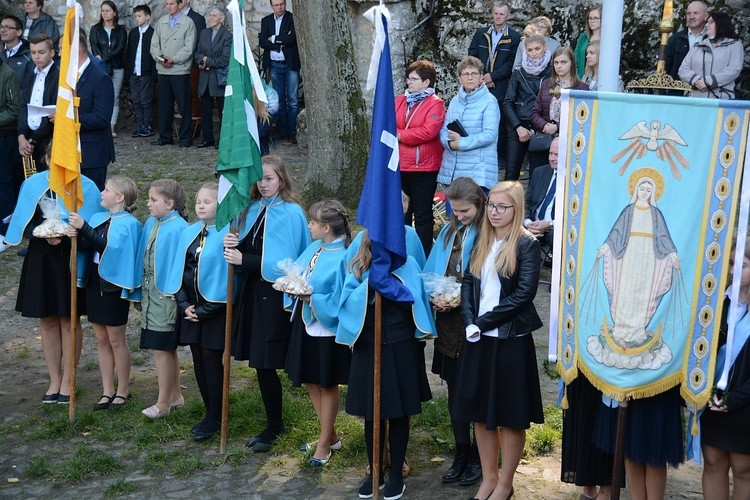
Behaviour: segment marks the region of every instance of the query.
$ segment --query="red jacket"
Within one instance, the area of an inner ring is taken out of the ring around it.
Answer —
[[[443,125],[445,114],[445,108],[443,100],[433,94],[418,104],[415,104],[408,119],[406,115],[408,107],[405,96],[401,94],[395,98],[397,132],[399,137],[399,149],[400,167],[402,172],[437,172],[440,168],[444,149],[439,140],[439,133]]]

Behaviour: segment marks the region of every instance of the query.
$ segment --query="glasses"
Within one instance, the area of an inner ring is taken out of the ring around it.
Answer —
[[[502,205],[495,205],[489,202],[488,201],[485,205],[487,208],[488,212],[492,213],[493,212],[500,214],[504,214],[509,208],[513,208],[512,204],[508,206]]]
[[[418,77],[409,77],[408,76],[407,81],[412,82],[420,82],[424,80]]]
[[[17,30],[19,29],[15,26],[0,25],[0,31],[8,31],[13,30]]]
[[[463,72],[459,75],[462,77],[467,78],[475,78],[480,76],[480,73],[478,72]]]

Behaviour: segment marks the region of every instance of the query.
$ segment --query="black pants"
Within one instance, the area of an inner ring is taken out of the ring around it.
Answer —
[[[516,129],[509,129],[507,134],[506,163],[506,169],[505,180],[518,180],[522,169],[523,162],[528,151],[529,141],[525,142],[521,142]],[[531,130],[531,123],[521,123],[521,126]]]
[[[202,127],[203,141],[209,143],[215,142],[214,137],[213,120],[214,98],[216,101],[216,106],[218,110],[220,122],[221,122],[224,104],[224,96],[216,97],[211,97],[208,85],[204,93],[204,94],[200,96]]]
[[[13,132],[0,135],[0,158],[2,158],[0,165],[0,235],[5,235],[9,224],[3,224],[1,221],[14,211],[16,200],[16,184],[19,180],[22,182],[23,176],[18,144],[17,133]]]
[[[425,255],[429,255],[433,241],[433,229],[434,223],[432,205],[437,183],[437,172],[401,172],[402,190],[411,198],[408,210],[405,214],[405,225],[411,225],[413,216],[415,229],[424,249]]]
[[[174,105],[176,101],[182,113],[182,121],[179,130],[179,142],[183,145],[192,145],[191,124],[191,98],[190,75],[160,75],[158,77],[158,101],[159,123],[159,138],[165,142],[173,142],[173,134],[172,130],[174,115]]]

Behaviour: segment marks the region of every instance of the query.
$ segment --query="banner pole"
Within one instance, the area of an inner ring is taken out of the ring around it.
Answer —
[[[232,327],[233,306],[234,284],[234,265],[228,262],[227,287],[227,295],[225,325],[225,341],[223,357],[223,382],[222,405],[221,427],[220,436],[220,453],[225,455],[226,449],[228,418],[229,390],[230,374],[230,362]],[[233,223],[230,227],[230,234],[237,234],[236,228]]]
[[[375,315],[374,338],[374,343],[373,388],[373,434],[372,438],[373,446],[372,479],[372,486],[373,498],[376,500],[379,498],[379,481],[381,473],[381,463],[382,465],[380,436],[381,422],[380,418],[381,398],[381,363],[382,341],[382,298],[379,292],[375,292]],[[392,467],[396,466],[392,463]]]
[[[77,300],[77,235],[71,238],[70,266],[70,327],[70,355],[68,360],[70,373],[69,382],[69,392],[70,396],[69,413],[69,423],[75,422],[76,406],[76,374],[78,357],[77,340],[78,307]],[[80,178],[73,181],[73,193],[77,192],[77,185],[80,180]],[[77,199],[73,202],[75,211],[78,212]]]

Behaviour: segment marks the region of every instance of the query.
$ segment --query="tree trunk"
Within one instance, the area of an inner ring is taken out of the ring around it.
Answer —
[[[350,206],[356,206],[362,189],[369,148],[369,126],[366,116],[366,109],[358,78],[348,14],[345,0],[318,0],[295,2],[294,16],[303,71],[309,151],[307,171],[302,195],[307,203],[326,198],[335,198]]]

